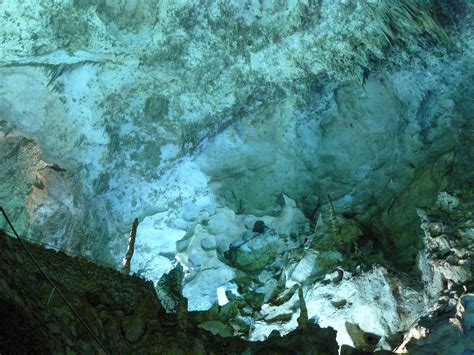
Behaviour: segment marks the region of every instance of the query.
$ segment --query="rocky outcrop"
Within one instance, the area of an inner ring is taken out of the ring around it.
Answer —
[[[329,217],[320,218],[315,231],[300,232],[296,238],[276,233],[271,226],[278,226],[279,215],[272,221],[268,220],[263,234],[246,231],[235,241],[230,235],[228,252],[213,255],[226,263],[221,265],[221,270],[227,270],[232,266],[235,274],[218,288],[215,296],[220,307],[214,306],[196,321],[207,326],[211,324],[228,333],[233,329],[234,333],[255,340],[264,339],[275,331],[285,334],[298,326],[301,293],[305,296],[305,312],[309,319],[323,326],[330,326],[338,331],[337,339],[340,345],[354,346],[360,351],[392,350],[401,345],[405,334],[411,345],[415,341],[410,337],[412,324],[430,319],[431,326],[449,330],[449,324],[453,323],[453,334],[463,329],[463,317],[460,313],[456,322],[450,321],[443,327],[444,319],[454,318],[455,309],[462,303],[460,299],[472,293],[472,224],[468,214],[472,209],[472,194],[467,186],[457,188],[453,193],[441,192],[432,208],[417,211],[421,218],[421,227],[418,231],[425,247],[419,254],[417,269],[409,271],[397,271],[375,252],[377,245],[366,240],[355,222],[338,217],[340,230],[335,236]],[[423,340],[419,349],[432,349],[440,338],[425,330],[435,341]],[[459,338],[459,334],[454,338],[462,341],[463,346],[469,346],[469,339]],[[279,250],[271,260],[265,257],[273,250]],[[188,290],[199,290],[191,281],[188,285]],[[252,229],[254,220],[248,220],[247,226]],[[350,250],[351,258],[341,257]],[[292,202],[287,200],[287,208],[291,210]],[[210,225],[217,223],[211,217]],[[470,318],[467,310],[467,323]]]
[[[466,217],[472,212],[474,205],[472,190],[458,191],[451,194],[443,192],[438,195],[437,206],[429,210],[418,210],[422,221],[425,247],[419,258],[419,265],[425,285],[424,291],[425,300],[431,308],[412,326],[399,350],[423,354],[428,353],[435,349],[442,353],[464,354],[474,350],[473,314],[474,282],[473,278],[474,226],[472,219]]]
[[[457,230],[464,221],[450,227],[441,217],[462,210],[464,197],[451,187],[472,177],[473,48],[472,29],[473,6],[470,1],[351,1],[315,0],[284,2],[240,1],[105,1],[91,0],[22,2],[1,0],[0,55],[0,199],[24,236],[117,266],[126,253],[128,229],[134,218],[140,219],[131,271],[157,283],[161,300],[168,310],[180,310],[178,319],[188,319],[177,294],[181,288],[190,311],[210,311],[198,324],[219,334],[233,334],[260,341],[277,332],[283,335],[296,329],[299,311],[298,294],[302,289],[309,320],[337,329],[339,344],[363,344],[365,333],[378,340],[376,348],[392,349],[401,342],[400,333],[427,311],[446,286],[467,280],[470,252]],[[125,311],[123,335],[137,343],[149,326],[134,323]],[[425,239],[420,235],[418,210],[424,220]],[[162,279],[179,261],[184,277],[177,270]],[[428,288],[419,283],[419,269]]]
[[[49,164],[44,161],[45,158],[40,146],[34,141],[10,132],[7,136],[0,132],[0,160],[2,165],[0,183],[0,198],[3,206],[13,221],[19,233],[25,237],[82,255],[92,253],[96,259],[104,260],[104,256],[107,252],[98,250],[92,251],[89,246],[104,238],[102,226],[96,232],[91,233],[90,227],[96,224],[98,216],[84,204],[86,200],[82,192],[81,184],[73,177],[74,173],[56,164]],[[0,228],[8,228],[3,218],[0,222]],[[64,238],[64,236],[73,233],[76,238]]]
[[[178,353],[217,354],[224,352],[231,354],[268,352],[286,354],[289,350],[298,353],[338,354],[334,331],[312,324],[285,337],[274,336],[264,342],[250,343],[238,338],[222,338],[197,327],[190,319],[186,320],[174,314],[168,314],[158,300],[152,283],[135,276],[131,277],[113,269],[98,266],[82,258],[70,257],[63,253],[45,249],[25,241],[28,248],[39,264],[73,306],[82,319],[110,353],[151,353],[174,354]],[[48,354],[53,353],[105,353],[102,349],[35,267],[18,242],[0,231],[0,251],[3,259],[0,265],[0,351],[5,354],[16,353]]]
[[[473,283],[470,282],[469,288],[472,292],[467,294],[465,290],[455,290],[456,296],[444,294],[442,301],[435,304],[428,314],[419,319],[407,333],[407,337],[397,351],[401,353],[428,354],[435,350],[443,354],[468,354],[474,350],[474,336],[472,319],[473,309],[473,301],[474,293],[472,293]]]
[[[354,345],[360,350],[392,349],[402,343],[402,334],[406,332],[406,337],[399,350],[407,349],[421,352],[445,346],[462,351],[472,346],[472,245],[472,223],[465,214],[472,209],[472,194],[464,189],[454,193],[440,192],[437,205],[431,209],[420,210],[425,247],[419,258],[420,275],[388,271],[383,267],[375,267],[367,271],[338,268],[332,273],[326,274],[313,263],[321,262],[321,254],[283,237],[279,242],[295,248],[277,256],[264,268],[248,268],[236,265],[237,271],[223,289],[227,302],[213,306],[209,312],[189,313],[180,295],[183,273],[180,266],[160,282],[158,296],[173,314],[167,313],[156,296],[153,284],[136,276],[128,277],[112,269],[97,266],[81,258],[75,258],[27,243],[29,248],[50,276],[70,300],[91,328],[109,349],[127,352],[145,349],[153,351],[184,351],[195,347],[211,353],[221,345],[238,353],[247,348],[257,350],[263,348],[284,352],[286,346],[297,347],[301,336],[310,336],[301,329],[294,331],[302,322],[313,334],[318,328],[314,324],[336,328],[338,343]],[[98,347],[34,267],[17,242],[2,233],[2,274],[1,291],[3,319],[8,321],[13,311],[18,315],[13,328],[6,326],[4,345],[21,348],[28,341],[30,348],[39,353],[53,349],[62,351],[89,352]],[[251,233],[251,239],[271,235],[272,220],[267,220],[265,234]],[[328,333],[315,343],[324,354]],[[186,341],[169,345],[168,335],[175,338],[178,333]],[[250,343],[232,337],[236,335],[266,342]],[[202,247],[201,239],[188,242],[188,248]],[[207,226],[215,232],[218,222],[209,220]],[[298,263],[289,261],[301,252]],[[248,228],[253,228],[255,221],[247,221]],[[449,255],[455,255],[459,258],[454,263]],[[282,277],[279,268],[289,277]],[[454,342],[446,343],[446,336]]]
[[[385,256],[405,265],[413,263],[421,244],[411,246],[415,235],[404,227],[417,222],[415,200],[427,205],[446,184],[443,173],[462,163],[459,146],[470,137],[463,130],[472,111],[469,76],[472,51],[469,30],[471,4],[465,0],[447,4],[437,1],[417,3],[326,1],[244,5],[241,1],[215,2],[166,2],[159,5],[130,1],[77,1],[61,3],[37,2],[25,7],[14,1],[2,1],[0,8],[6,19],[0,31],[0,93],[1,131],[34,140],[41,152],[41,160],[68,170],[61,185],[30,165],[29,187],[37,178],[50,187],[48,196],[33,192],[17,191],[34,201],[28,210],[22,196],[11,200],[3,207],[22,218],[23,231],[36,230],[31,236],[52,243],[58,236],[71,242],[79,234],[88,236],[89,242],[69,245],[76,251],[87,250],[108,261],[120,262],[126,250],[126,230],[135,217],[150,227],[137,237],[137,261],[143,261],[135,270],[154,269],[152,277],[155,281],[172,266],[165,255],[177,254],[171,246],[185,235],[203,212],[212,214],[219,208],[228,208],[239,214],[273,216],[279,212],[281,195],[286,194],[311,217],[319,207],[325,207],[325,196],[331,193],[337,210],[354,212],[360,223],[373,234],[384,234]],[[54,190],[70,196],[67,204],[57,201]],[[2,159],[6,170],[12,164]],[[10,190],[14,179],[7,179]]]
[[[278,236],[269,234],[258,234],[254,236],[250,236],[248,240],[244,240],[232,243],[229,250],[226,253],[226,257],[231,265],[237,268],[247,271],[252,271],[261,270],[275,259],[279,252],[279,245]]]

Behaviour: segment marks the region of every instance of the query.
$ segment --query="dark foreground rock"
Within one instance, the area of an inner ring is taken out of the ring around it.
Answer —
[[[202,354],[264,354],[337,354],[336,332],[331,329],[324,329],[309,323],[305,329],[297,329],[283,338],[276,334],[263,342],[248,342],[239,338],[222,338],[197,327],[185,310],[185,304],[181,304],[181,311],[168,315],[157,298],[153,284],[137,277],[126,276],[115,270],[98,266],[84,259],[45,249],[30,243],[26,243],[28,248],[41,266],[78,312],[81,317],[111,354],[120,354],[181,354],[185,353]],[[74,315],[33,264],[18,242],[0,230],[0,354],[21,354],[26,353],[43,354],[60,353],[73,354],[78,353],[99,354],[104,352],[90,334]]]

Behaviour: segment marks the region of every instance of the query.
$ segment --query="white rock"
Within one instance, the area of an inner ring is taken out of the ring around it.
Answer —
[[[459,199],[456,197],[451,195],[446,192],[440,192],[437,197],[437,202],[441,209],[442,209],[449,212],[454,210],[455,209],[459,206]]]
[[[217,288],[217,294],[218,304],[219,306],[223,306],[230,302],[226,294],[226,290],[224,286],[221,286]]]
[[[222,208],[217,211],[217,213],[210,217],[207,229],[211,235],[216,236],[216,243],[217,251],[222,254],[228,249],[232,241],[238,239],[243,231],[245,231],[245,227],[236,216],[232,210],[226,208]]]
[[[225,264],[216,259],[212,259],[207,262],[202,264],[200,272],[190,281],[185,284],[183,288],[183,294],[188,300],[188,311],[202,311],[210,309],[215,304],[218,302],[217,293],[217,289],[224,284],[229,281],[234,277],[234,270]]]
[[[317,273],[321,271],[321,267],[318,264],[318,252],[310,252],[302,258],[296,267],[293,271],[291,275],[291,279],[299,283],[302,283],[306,281],[317,274]]]
[[[212,250],[216,249],[216,242],[214,237],[206,237],[201,240],[201,246],[204,250],[209,251],[207,250]]]
[[[196,270],[200,268],[202,264],[202,259],[201,255],[197,254],[193,254],[189,256],[188,260],[189,266],[191,270]]]

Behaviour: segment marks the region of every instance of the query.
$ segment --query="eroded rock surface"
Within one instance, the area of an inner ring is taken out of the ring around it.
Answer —
[[[362,351],[416,349],[429,352],[443,342],[443,336],[452,337],[452,344],[460,343],[455,349],[460,354],[471,346],[471,300],[473,291],[472,250],[474,243],[472,236],[472,191],[459,188],[450,193],[442,191],[431,209],[418,210],[421,227],[417,230],[424,245],[418,256],[418,263],[415,270],[397,271],[382,258],[372,259],[378,256],[366,245],[351,249],[363,240],[363,236],[352,232],[354,225],[341,223],[341,235],[333,235],[333,228],[320,222],[314,231],[300,231],[297,238],[280,235],[278,240],[272,239],[277,234],[269,220],[265,234],[242,232],[242,238],[229,243],[229,249],[223,256],[218,253],[206,256],[223,260],[222,267],[212,271],[220,275],[220,270],[234,270],[219,288],[213,285],[205,291],[192,281],[199,270],[190,271],[190,275],[184,278],[186,294],[190,297],[200,292],[200,300],[207,299],[216,305],[197,320],[205,324],[218,321],[222,328],[233,328],[235,333],[256,340],[267,339],[274,331],[284,335],[298,326],[301,291],[305,301],[305,312],[310,321],[335,328],[339,345],[353,346]],[[343,251],[351,250],[352,258],[343,258]],[[281,250],[270,259],[266,258],[272,250]],[[344,233],[358,237],[344,240]],[[317,243],[313,240],[326,238],[325,242]],[[258,249],[258,258],[252,253]],[[279,218],[274,219],[277,227]],[[265,242],[257,238],[267,238]]]
[[[273,330],[285,335],[297,326],[298,290],[302,287],[309,318],[337,329],[340,344],[354,344],[346,326],[378,336],[377,348],[391,349],[400,343],[400,334],[436,300],[448,279],[458,283],[471,277],[467,272],[471,253],[451,229],[441,217],[424,223],[425,239],[419,232],[419,212],[438,209],[440,214],[458,213],[467,199],[452,191],[459,181],[468,181],[472,168],[473,94],[472,4],[468,1],[300,1],[294,2],[198,1],[29,1],[4,0],[0,4],[0,145],[0,201],[23,235],[62,249],[118,266],[126,251],[129,226],[136,217],[140,220],[131,271],[157,282],[179,262],[183,267],[182,291],[191,310],[209,311],[207,326],[254,340],[268,338]],[[130,325],[120,329],[134,339],[143,329]],[[174,294],[163,301],[169,310],[176,310],[178,302]],[[419,267],[426,290],[414,281],[420,277],[406,272]],[[473,187],[469,185],[458,188],[464,193]]]
[[[234,337],[222,338],[202,329],[191,318],[184,308],[176,314],[168,314],[158,300],[152,283],[138,277],[125,276],[119,271],[98,266],[82,258],[74,258],[24,241],[26,246],[41,267],[73,306],[82,319],[110,353],[153,353],[168,354],[187,353],[200,354],[241,353],[258,354],[263,350],[283,355],[291,350],[300,353],[315,352],[329,355],[338,354],[334,330],[321,328],[311,323],[304,329],[300,329],[285,337],[275,336],[264,342],[253,343]],[[5,353],[33,353],[38,354],[61,353],[106,353],[98,344],[39,271],[17,241],[0,230],[0,249],[2,257],[0,283],[0,352]]]
[[[473,280],[474,224],[472,219],[473,203],[472,190],[463,193],[451,194],[444,192],[438,195],[438,207],[429,211],[419,211],[424,233],[425,248],[419,259],[420,267],[426,287],[424,291],[425,300],[430,306],[429,311],[412,326],[400,349],[415,353],[427,353],[435,349],[443,353],[462,354],[472,352],[474,348],[474,338],[472,314],[473,310],[474,284]]]
[[[35,140],[41,150],[41,159],[68,170],[68,192],[82,196],[76,214],[70,207],[47,198],[45,205],[23,213],[23,230],[35,228],[34,238],[41,238],[41,229],[62,231],[63,239],[74,240],[78,227],[65,229],[60,216],[73,214],[77,224],[87,227],[81,233],[92,237],[86,248],[104,259],[119,261],[126,247],[126,228],[136,216],[151,226],[139,236],[137,249],[143,260],[134,270],[156,269],[147,275],[156,279],[171,267],[166,257],[177,252],[170,246],[185,234],[203,210],[212,214],[220,207],[261,217],[280,212],[279,201],[283,192],[311,216],[330,192],[338,209],[353,211],[359,220],[375,233],[385,233],[386,246],[401,264],[413,263],[417,250],[411,247],[415,235],[404,226],[416,222],[416,202],[427,205],[436,193],[447,185],[443,173],[464,160],[456,151],[464,136],[461,131],[473,109],[465,98],[470,97],[469,65],[472,61],[471,41],[465,36],[471,8],[467,1],[446,5],[428,2],[421,6],[364,2],[357,3],[325,1],[245,5],[240,1],[206,3],[192,2],[171,3],[70,1],[62,3],[37,1],[25,6],[12,0],[2,2],[0,10],[6,20],[2,29],[0,100],[2,130]],[[27,210],[21,201],[11,200],[7,208]],[[101,255],[103,250],[110,250],[110,255]]]

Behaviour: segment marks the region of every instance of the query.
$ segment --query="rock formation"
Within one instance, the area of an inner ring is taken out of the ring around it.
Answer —
[[[167,314],[157,298],[153,284],[141,278],[127,276],[117,270],[98,266],[83,258],[71,257],[25,241],[27,247],[39,264],[66,297],[92,332],[98,337],[104,348],[99,345],[47,282],[15,239],[0,231],[0,250],[2,257],[0,283],[0,351],[5,354],[33,353],[40,354],[63,353],[67,354],[104,353],[147,353],[174,354],[183,353],[204,354],[239,353],[258,354],[262,351],[285,355],[289,348],[299,353],[338,354],[334,330],[321,328],[314,323],[283,338],[279,336],[260,342],[250,342],[237,338],[224,338],[213,335],[190,321],[184,323],[174,314]]]
[[[0,201],[22,236],[50,247],[118,268],[126,253],[129,225],[136,217],[139,221],[130,274],[152,281],[160,299],[153,307],[164,307],[178,318],[219,334],[258,342],[295,331],[300,316],[299,293],[303,292],[309,324],[335,328],[338,344],[376,350],[411,349],[434,346],[445,325],[443,318],[423,326],[436,305],[447,307],[448,333],[459,339],[449,323],[469,328],[471,304],[472,217],[466,206],[472,206],[473,136],[473,3],[467,0],[388,0],[216,1],[190,0],[174,1],[108,0],[30,1],[2,0],[0,10]],[[434,330],[421,340],[421,336],[421,328]],[[0,219],[0,229],[8,226]]]

